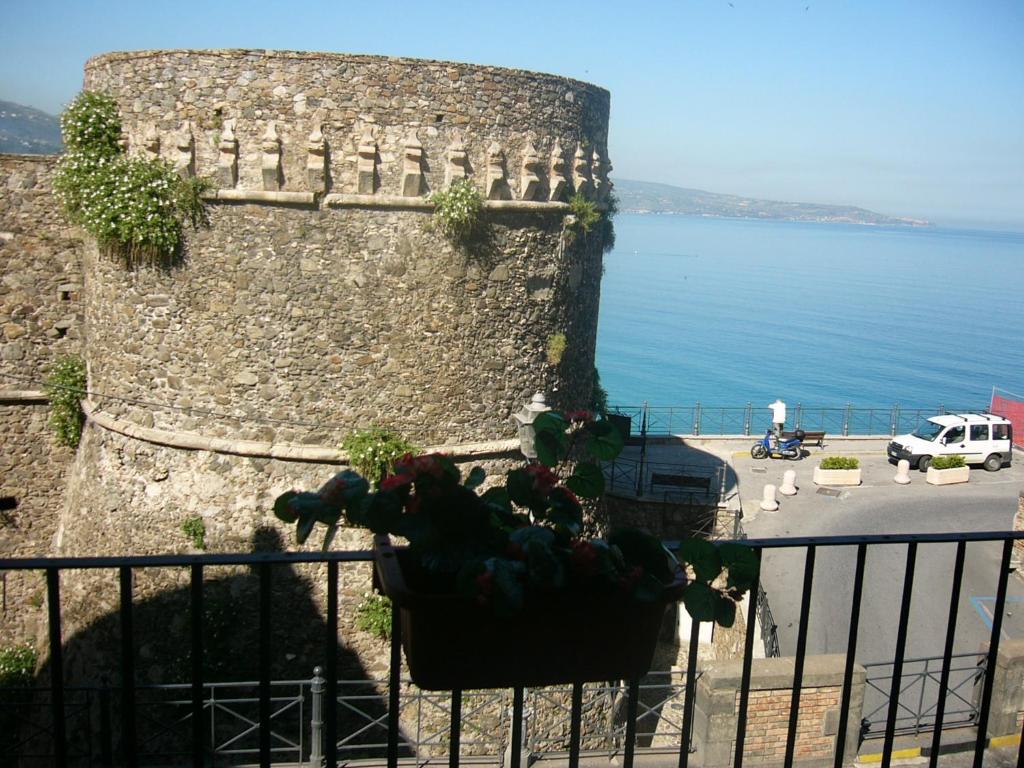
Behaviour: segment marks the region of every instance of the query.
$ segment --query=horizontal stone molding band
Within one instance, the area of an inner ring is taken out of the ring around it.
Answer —
[[[432,211],[435,205],[426,198],[413,198],[396,195],[337,193],[331,193],[322,197],[323,206],[332,208],[351,207]],[[203,198],[208,202],[233,202],[315,206],[318,202],[318,194],[311,192],[245,190],[239,189],[220,189],[204,193]],[[508,200],[487,200],[482,202],[484,210],[499,211],[550,213],[562,215],[570,213],[571,209],[568,203],[557,201],[544,202]],[[602,211],[606,206],[598,204],[597,208]]]
[[[89,400],[83,400],[81,404],[86,417],[99,427],[139,440],[169,447],[190,450],[198,450],[257,458],[270,458],[286,461],[309,462],[329,464],[348,464],[348,454],[339,449],[323,446],[311,446],[225,438],[210,437],[191,432],[168,430],[145,427],[103,413]],[[521,445],[517,439],[434,446],[427,448],[425,452],[445,453],[455,459],[474,459],[495,458],[514,455]]]
[[[292,205],[315,205],[317,201],[317,194],[312,192],[244,190],[235,189],[218,189],[204,194],[203,198],[208,201],[247,202]]]
[[[46,404],[50,401],[47,395],[44,391],[36,390],[0,390],[0,405],[39,405]]]

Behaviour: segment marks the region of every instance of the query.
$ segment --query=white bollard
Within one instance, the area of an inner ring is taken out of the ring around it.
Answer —
[[[788,496],[793,496],[797,494],[797,488],[795,484],[796,474],[795,470],[788,470],[784,472],[782,485],[778,489],[779,493]]]
[[[771,484],[767,484],[764,486],[763,497],[760,506],[760,510],[772,512],[779,510],[779,505],[776,499],[776,486]]]
[[[897,472],[894,478],[894,482],[901,484],[908,484],[912,482],[909,473],[909,460],[904,459],[898,461],[897,468]]]

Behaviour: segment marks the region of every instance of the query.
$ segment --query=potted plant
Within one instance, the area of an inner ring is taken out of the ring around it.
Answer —
[[[951,455],[942,455],[934,457],[927,470],[926,482],[935,485],[955,484],[968,482],[970,470],[966,464],[964,456],[957,454]]]
[[[304,542],[318,522],[326,525],[325,548],[343,520],[375,533],[376,581],[400,611],[402,641],[413,682],[427,690],[502,687],[636,678],[648,671],[667,604],[680,599],[694,619],[732,625],[737,603],[758,575],[758,558],[748,546],[691,540],[680,545],[678,561],[654,536],[632,529],[613,530],[605,539],[584,536],[582,498],[598,498],[604,491],[604,476],[595,461],[612,459],[622,449],[622,434],[611,424],[582,411],[564,416],[546,411],[534,421],[538,461],[509,471],[503,481],[483,491],[485,470],[475,466],[464,479],[452,459],[439,454],[403,457],[372,493],[366,480],[350,470],[339,473],[316,493],[286,492],[275,501],[275,515],[296,526],[298,542]],[[405,538],[408,547],[394,547],[389,536]]]
[[[814,467],[813,481],[816,485],[835,486],[857,486],[861,484],[861,470],[859,466],[859,461],[856,457],[831,456],[822,458],[818,465]]]

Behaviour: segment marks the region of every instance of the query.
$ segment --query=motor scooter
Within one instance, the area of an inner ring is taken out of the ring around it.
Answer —
[[[777,440],[771,430],[767,431],[764,438],[753,445],[750,451],[751,457],[755,459],[772,458],[781,458],[797,460],[803,458],[802,445],[805,434],[803,430],[796,429],[792,438]]]

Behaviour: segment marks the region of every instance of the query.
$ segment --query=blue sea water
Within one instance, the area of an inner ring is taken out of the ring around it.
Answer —
[[[598,369],[613,404],[741,406],[750,401],[760,407],[779,397],[791,404],[872,407],[985,407],[995,386],[1024,395],[1024,234],[935,228],[889,229],[866,226],[623,214],[614,219],[618,244],[605,259],[597,349]]]

